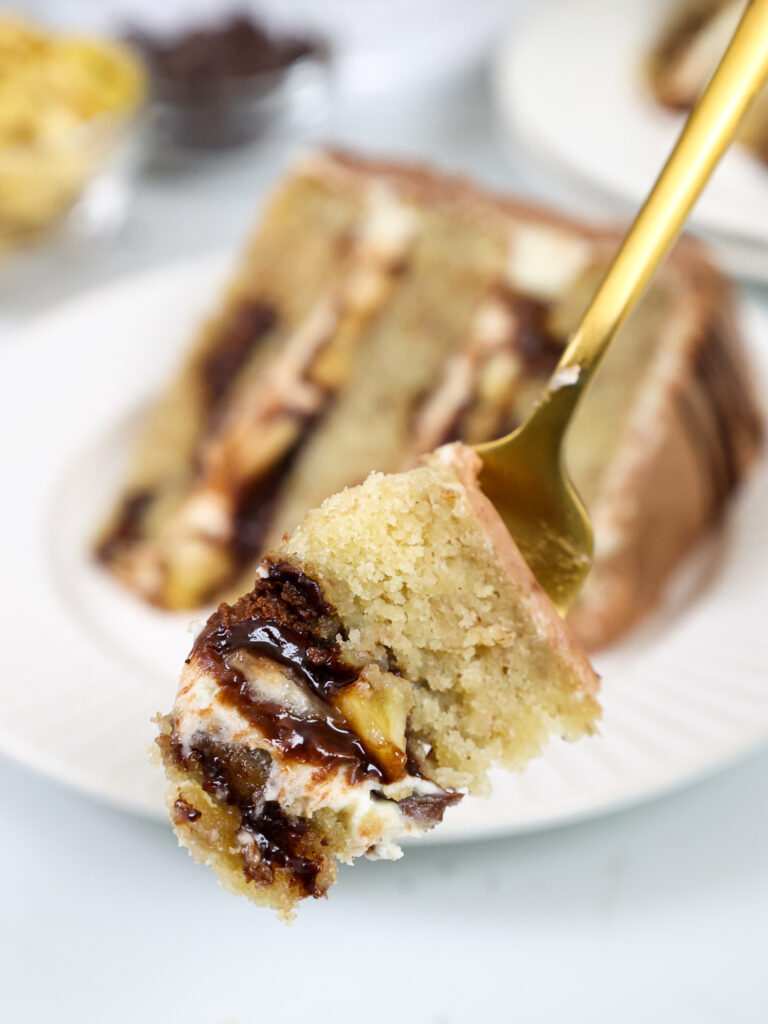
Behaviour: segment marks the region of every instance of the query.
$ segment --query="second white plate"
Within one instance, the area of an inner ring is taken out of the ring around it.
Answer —
[[[676,140],[684,118],[656,104],[645,78],[642,62],[670,7],[670,0],[561,0],[541,6],[530,20],[517,27],[499,48],[494,70],[494,92],[501,125],[543,162],[627,202],[629,210],[643,201]],[[740,276],[768,282],[768,169],[740,146],[734,146],[714,173],[692,215],[691,226],[718,244],[723,264]]]
[[[171,706],[180,666],[191,642],[185,616],[168,615],[142,605],[91,562],[88,540],[116,489],[126,456],[149,398],[165,381],[222,276],[226,260],[209,258],[155,271],[98,291],[47,315],[0,354],[3,399],[0,403],[1,468],[5,497],[0,546],[3,671],[0,675],[0,750],[53,777],[117,805],[155,816],[162,815],[162,781],[149,767],[147,749],[153,737],[152,715]],[[603,736],[573,744],[555,743],[521,776],[498,775],[491,800],[466,799],[427,841],[466,839],[536,829],[633,803],[715,769],[768,739],[768,634],[764,626],[768,598],[768,464],[765,460],[734,508],[727,532],[703,548],[677,581],[666,607],[627,642],[595,659],[603,678]],[[741,312],[760,370],[768,367],[768,315],[750,306]]]

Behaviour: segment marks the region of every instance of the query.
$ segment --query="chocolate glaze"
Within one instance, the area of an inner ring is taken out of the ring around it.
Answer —
[[[244,677],[230,669],[233,675],[231,681],[220,678],[223,688],[219,698],[234,707],[266,737],[272,745],[287,757],[303,763],[316,765],[320,772],[328,773],[336,769],[346,767],[351,781],[356,784],[366,778],[387,782],[387,771],[372,759],[357,736],[349,727],[343,717],[329,705],[323,716],[297,715],[275,703],[253,700]],[[242,681],[236,686],[238,676]]]
[[[290,562],[278,560],[267,560],[267,570],[266,583],[279,592],[282,601],[290,605],[293,614],[304,620],[314,617],[335,615],[335,609],[325,598],[320,584]]]

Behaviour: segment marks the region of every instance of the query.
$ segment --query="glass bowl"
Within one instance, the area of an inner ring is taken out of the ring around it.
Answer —
[[[81,233],[91,234],[120,225],[126,210],[130,188],[143,155],[146,130],[146,113],[143,107],[129,111],[112,112],[78,124],[52,138],[27,144],[0,148],[0,259],[17,249],[24,248],[67,226]]]
[[[137,163],[139,131],[147,94],[147,73],[142,59],[134,49],[106,37],[61,33],[12,15],[0,15],[0,256],[29,245],[70,221],[93,227],[97,221],[114,222],[124,204],[125,185]]]
[[[282,67],[237,78],[219,80],[214,88],[189,89],[155,74],[153,81],[153,133],[159,147],[173,152],[226,150],[261,140],[285,129],[295,133],[317,126],[326,117],[329,101],[331,74],[329,53],[322,48]]]

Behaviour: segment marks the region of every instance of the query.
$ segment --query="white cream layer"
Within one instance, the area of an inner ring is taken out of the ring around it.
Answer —
[[[444,792],[437,785],[424,778],[408,775],[392,784],[383,784],[373,779],[351,782],[347,768],[319,771],[317,766],[289,758],[272,744],[255,725],[230,704],[222,700],[218,682],[197,666],[193,660],[188,667],[174,707],[175,731],[184,752],[188,753],[194,737],[202,732],[222,742],[255,750],[264,749],[273,759],[264,794],[264,800],[276,801],[288,815],[310,819],[319,810],[327,808],[345,815],[350,839],[347,861],[364,854],[373,859],[396,859],[403,855],[398,843],[404,836],[427,831],[430,825],[405,815],[395,802],[410,796],[434,795]],[[299,715],[313,712],[322,715],[326,708],[323,702],[292,680],[288,671],[269,659],[237,652],[229,659],[231,665],[245,674],[255,698],[275,702]]]

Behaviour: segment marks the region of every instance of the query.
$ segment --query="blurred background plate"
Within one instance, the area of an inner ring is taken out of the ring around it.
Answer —
[[[208,257],[146,273],[91,293],[40,318],[0,352],[2,454],[0,464],[6,497],[0,552],[5,578],[1,609],[7,637],[0,680],[0,750],[51,776],[116,805],[153,816],[162,814],[161,779],[150,769],[147,754],[154,732],[151,716],[171,705],[179,669],[190,645],[187,617],[159,612],[142,605],[90,561],[88,543],[120,477],[122,465],[151,396],[162,385],[227,269],[228,258]],[[604,735],[573,745],[555,744],[520,777],[498,776],[492,800],[466,800],[433,835],[433,841],[468,839],[537,829],[633,803],[712,771],[768,739],[768,636],[764,626],[768,599],[768,534],[763,527],[768,498],[768,460],[764,459],[729,520],[728,533],[712,540],[680,574],[664,608],[625,642],[595,659],[604,681]],[[742,307],[743,327],[761,371],[768,371],[768,314],[748,305]]]
[[[633,210],[644,199],[680,131],[684,117],[657,105],[645,81],[643,61],[670,8],[669,0],[563,0],[542,6],[535,15],[512,31],[498,50],[493,77],[496,107],[501,127],[546,167],[567,177],[570,188],[586,187],[608,193],[625,202],[624,211]],[[690,228],[715,243],[722,264],[742,278],[768,282],[768,169],[738,145],[730,151],[716,171],[692,215]]]

